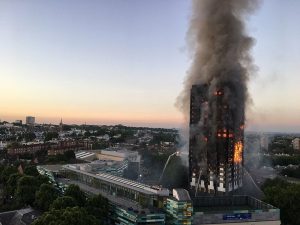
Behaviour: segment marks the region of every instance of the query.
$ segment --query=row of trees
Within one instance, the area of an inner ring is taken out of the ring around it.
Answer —
[[[39,191],[36,195],[38,207],[46,212],[34,222],[33,225],[50,225],[54,224],[59,225],[84,225],[88,224],[95,225],[101,225],[107,222],[108,208],[108,200],[100,195],[88,198],[86,197],[85,193],[81,191],[79,187],[75,185],[70,185],[66,190],[63,196],[59,196],[50,186],[43,185]]]
[[[64,153],[55,155],[48,156],[48,152],[45,148],[44,150],[41,150],[34,153],[26,153],[18,155],[18,158],[21,159],[32,160],[33,162],[36,158],[37,159],[39,163],[48,164],[59,164],[70,163],[74,163],[78,160],[76,160],[75,152],[72,150],[65,151]],[[10,158],[12,162],[12,160],[16,159],[16,157],[12,157],[12,155]]]
[[[104,224],[102,222],[107,220],[108,208],[108,200],[99,195],[92,197],[87,197],[83,191],[76,185],[70,185],[63,194],[61,193],[50,183],[48,178],[39,174],[35,166],[28,165],[24,170],[20,167],[12,166],[0,167],[0,179],[2,191],[2,201],[0,207],[1,211],[13,210],[28,206],[32,207],[43,212],[42,216],[37,219],[33,224],[36,225],[46,225],[51,224],[62,225],[66,224],[73,225],[87,224],[96,225]]]
[[[154,133],[153,138],[150,143],[151,144],[160,144],[162,142],[170,142],[177,143],[177,139],[178,137],[177,133],[167,133],[161,132],[157,134],[155,134]]]
[[[292,147],[292,141],[293,137],[287,137],[283,136],[279,135],[281,136],[275,136],[271,143],[269,145],[269,151],[273,153],[279,153],[292,154],[294,151]]]
[[[299,166],[295,168],[287,168],[282,170],[281,173],[282,175],[286,176],[300,179],[300,166]]]
[[[19,167],[13,166],[6,166],[0,168],[0,180],[2,192],[0,210],[11,210],[15,209],[29,205],[35,205],[36,196],[35,195],[36,193],[43,184],[49,185],[49,181],[47,177],[40,175],[39,174],[35,166],[26,166],[24,170],[20,165]]]
[[[264,201],[280,209],[280,214],[281,220],[284,225],[300,225],[300,184],[292,184],[285,181],[281,179],[277,178],[272,180],[267,180],[262,187],[262,189],[265,193],[265,197]]]
[[[265,165],[271,162],[272,165],[275,166],[277,165],[282,166],[295,165],[299,165],[300,163],[300,155],[291,155],[287,156],[263,156],[261,164],[264,165]]]

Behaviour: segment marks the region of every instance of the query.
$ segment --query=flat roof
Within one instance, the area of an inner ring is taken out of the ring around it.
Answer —
[[[123,178],[108,174],[107,173],[99,172],[97,174],[93,174],[79,169],[79,167],[75,165],[64,165],[63,168],[79,173],[84,174],[88,176],[94,177],[94,178],[103,180],[109,183],[113,183],[113,184],[128,188],[136,191],[139,192],[149,195],[169,196],[169,190],[165,188],[157,188],[133,181]]]
[[[37,167],[43,168],[53,172],[59,172],[62,168],[63,165],[57,164],[53,164],[55,165],[38,165]]]
[[[95,153],[87,152],[80,152],[75,154],[76,158],[83,158],[95,155]]]
[[[220,211],[224,212],[226,211],[230,212],[231,211],[238,211],[242,210],[249,211],[254,211],[258,210],[262,211],[266,211],[279,210],[273,206],[255,198],[251,196],[243,195],[233,195],[231,196],[200,196],[193,198],[193,201],[194,211],[197,212],[214,213]]]
[[[179,188],[177,189],[173,189],[173,198],[174,196],[177,200],[182,201],[191,201],[190,195],[189,195],[188,191],[184,189]]]

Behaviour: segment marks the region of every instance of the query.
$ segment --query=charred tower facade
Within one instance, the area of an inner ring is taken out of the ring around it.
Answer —
[[[243,169],[243,150],[244,128],[244,111],[238,111],[239,108],[245,109],[236,105],[232,93],[235,93],[234,88],[229,83],[193,85],[191,90],[190,103],[190,128],[189,151],[189,176],[190,190],[197,195],[201,193],[218,194],[229,194],[242,187]]]

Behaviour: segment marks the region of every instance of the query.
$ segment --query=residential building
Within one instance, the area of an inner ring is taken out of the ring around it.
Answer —
[[[218,195],[228,194],[242,187],[243,169],[244,115],[242,111],[238,117],[235,111],[230,106],[228,96],[230,96],[229,89],[221,86],[212,91],[211,86],[207,84],[202,85],[193,85],[191,90],[190,105],[190,129],[189,152],[189,178],[190,190],[196,197],[198,193]]]
[[[74,140],[62,140],[64,141],[53,142],[48,150],[48,155],[56,155],[63,154],[67,151],[73,150],[72,151],[86,150],[90,150],[92,147],[91,143],[89,141],[81,140],[80,141]]]
[[[34,125],[35,123],[35,117],[31,116],[27,116],[26,119],[26,124],[29,125]]]
[[[17,147],[9,148],[8,147],[7,153],[10,155],[30,154],[34,154],[38,151],[45,150],[47,150],[49,156],[50,155],[54,155],[63,154],[64,152],[72,150],[73,151],[77,151],[79,150],[91,148],[91,144],[87,141],[80,141],[67,140],[63,141],[53,141],[48,143],[40,142],[29,142]]]

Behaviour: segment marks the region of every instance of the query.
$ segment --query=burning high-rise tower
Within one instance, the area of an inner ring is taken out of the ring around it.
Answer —
[[[227,194],[238,189],[242,186],[243,168],[243,138],[245,118],[245,109],[248,99],[247,83],[254,68],[250,52],[254,40],[246,34],[245,19],[256,7],[259,0],[193,0],[193,9],[187,38],[191,52],[192,63],[185,81],[184,89],[176,103],[190,122],[189,131],[189,177],[190,187],[196,194],[200,192],[213,193],[222,193]]]
[[[194,85],[191,90],[190,113],[190,131],[189,154],[189,180],[191,190],[195,192],[203,192],[216,194],[219,193],[226,194],[239,188],[242,186],[243,170],[243,143],[244,115],[240,116],[238,121],[235,119],[236,113],[230,104],[230,88],[224,84],[212,88],[208,83],[201,85]]]

